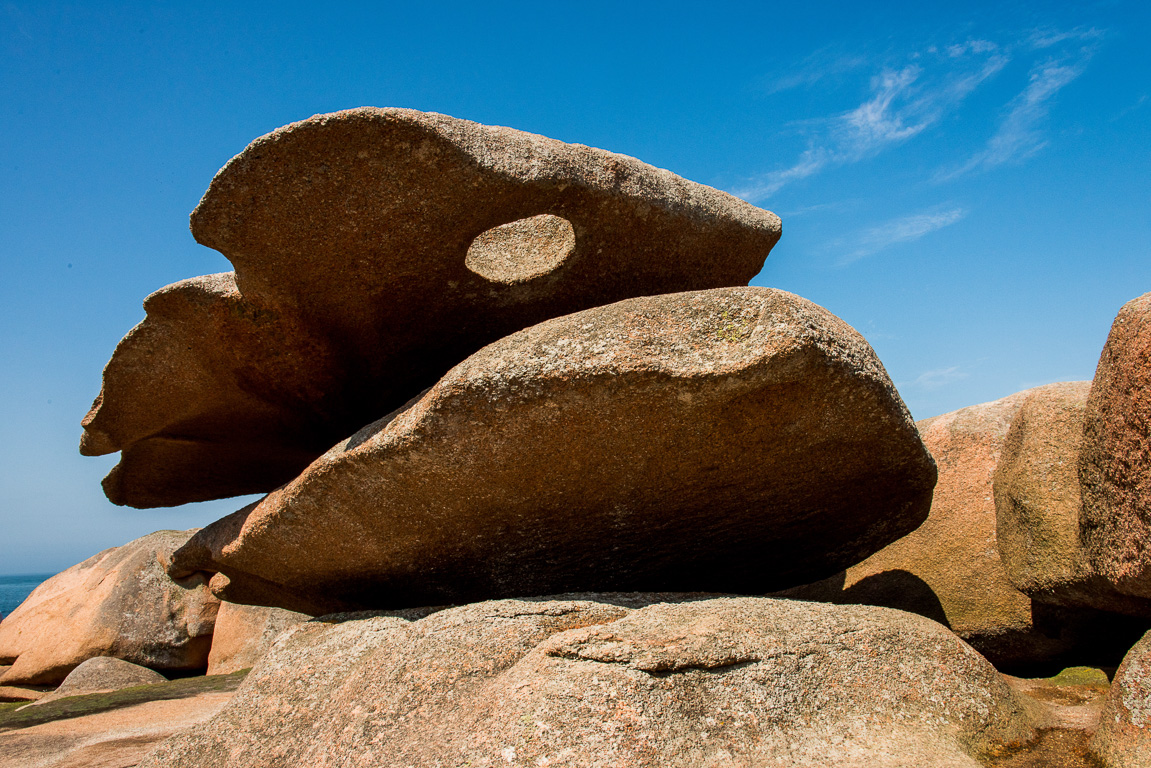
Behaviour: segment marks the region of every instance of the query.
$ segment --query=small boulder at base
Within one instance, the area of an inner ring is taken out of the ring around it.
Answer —
[[[272,607],[239,605],[234,603],[222,602],[216,618],[211,649],[208,660],[208,675],[226,674],[253,667],[267,651],[278,636],[296,624],[311,619],[309,615]]]
[[[1085,410],[1091,382],[1049,384],[1032,390],[1013,419],[994,478],[998,550],[1008,576],[1017,588],[1037,601],[1070,606],[1082,606],[1137,615],[1151,615],[1151,602],[1119,594],[1109,582],[1093,573],[1083,551],[1081,540],[1082,505],[1078,469]]]
[[[1122,593],[1151,599],[1151,292],[1124,304],[1114,321],[1099,362],[1087,404],[1079,466],[1079,476],[1084,505],[1083,541],[1091,569]]]
[[[815,304],[779,290],[745,287],[637,298],[551,320],[491,344],[458,365],[421,398],[338,444],[293,481],[263,500],[204,529],[175,555],[171,572],[178,576],[213,570],[212,591],[225,600],[321,613],[354,607],[391,608],[576,591],[692,591],[759,593],[827,575],[874,552],[918,526],[928,511],[936,470],[899,396],[869,345],[850,326]]]
[[[1107,768],[1145,768],[1151,764],[1151,631],[1130,650],[1115,674],[1097,732],[1090,747]]]
[[[166,678],[153,670],[114,657],[95,657],[85,661],[75,668],[51,694],[41,699],[38,703],[42,704],[60,698],[102,692],[114,691],[126,688],[166,682]]]
[[[935,623],[912,614],[867,606],[833,606],[763,598],[725,599],[653,604],[634,610],[598,601],[500,600],[449,609],[414,622],[382,617],[323,619],[298,626],[282,637],[218,716],[160,745],[139,768],[197,768],[214,764],[267,768],[289,765],[352,768],[451,765],[549,765],[684,768],[713,765],[860,768],[980,768],[980,758],[1034,736],[1022,706],[998,673],[971,648]]]
[[[938,464],[939,476],[928,520],[918,529],[858,564],[826,580],[776,594],[799,599],[879,605],[915,612],[945,624],[999,667],[1029,674],[1028,666],[1056,661],[1075,649],[1106,644],[1104,656],[1119,659],[1124,649],[1109,646],[1112,623],[1126,631],[1126,619],[1099,615],[1093,611],[1036,603],[1011,583],[997,547],[996,513],[992,482],[1012,420],[1033,391],[1027,391],[918,422],[924,442]]]
[[[0,679],[0,685],[56,685],[85,660],[107,655],[157,670],[190,671],[206,668],[214,621],[219,602],[209,593],[205,574],[193,574],[176,582],[164,572],[174,550],[186,542],[193,531],[158,531],[117,548],[106,550],[44,582],[0,624],[0,661],[13,663]]]
[[[405,109],[362,108],[313,117],[260,137],[219,171],[190,220],[195,240],[226,255],[236,272],[199,277],[166,287],[145,299],[146,319],[122,340],[105,370],[102,391],[83,423],[82,453],[97,456],[121,450],[121,461],[105,479],[105,492],[114,503],[148,508],[269,490],[289,481],[331,445],[407,401],[483,345],[543,320],[631,297],[746,284],[759,270],[782,232],[779,217],[718,190],[694,183],[626,156],[505,128]]]

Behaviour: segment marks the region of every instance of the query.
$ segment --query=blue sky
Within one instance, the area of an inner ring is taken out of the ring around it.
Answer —
[[[426,4],[75,4],[2,2],[0,11],[0,374],[0,573],[53,571],[155,529],[200,526],[239,507],[239,499],[150,512],[118,508],[105,501],[98,483],[116,459],[78,456],[79,422],[99,390],[100,372],[118,339],[143,317],[142,297],[174,280],[231,268],[222,256],[193,242],[186,221],[216,170],[258,135],[313,114],[364,105],[412,107],[517,128],[621,152],[736,194],[782,215],[785,235],[753,284],[780,287],[818,302],[855,326],[875,347],[916,418],[928,417],[1051,381],[1089,379],[1117,308],[1151,288],[1151,13],[1143,2],[964,4],[944,10],[925,3],[654,4],[562,3]]]

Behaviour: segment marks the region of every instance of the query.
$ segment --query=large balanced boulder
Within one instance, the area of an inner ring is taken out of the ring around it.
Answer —
[[[1092,572],[1104,578],[1121,593],[1151,599],[1151,292],[1125,304],[1116,317],[1101,356],[1086,408],[1079,472],[1083,506],[1083,543]]]
[[[1151,602],[1119,594],[1107,580],[1092,572],[1091,565],[1084,554],[1081,537],[1082,503],[1078,470],[1084,416],[1091,382],[1075,382],[1042,386],[1030,391],[1012,422],[994,478],[998,550],[1009,579],[1020,590],[1037,601],[1072,606],[1084,606],[1139,615],[1151,615]]]
[[[1151,764],[1151,632],[1148,632],[1128,653],[1119,667],[1113,680],[1096,735],[1091,748],[1107,768],[1145,768]]]
[[[716,765],[753,766],[980,768],[979,758],[1034,735],[1017,700],[997,672],[973,650],[937,624],[912,614],[871,607],[842,607],[757,598],[652,604],[633,611],[594,595],[589,600],[484,602],[443,611],[414,622],[382,617],[326,619],[300,625],[281,638],[225,709],[211,720],[160,745],[139,768],[190,768],[210,765],[356,767],[459,765],[692,767]]]
[[[364,108],[310,118],[259,138],[218,173],[191,219],[196,240],[225,254],[236,272],[196,278],[166,287],[146,299],[147,318],[121,341],[105,371],[102,392],[85,420],[81,451],[88,456],[122,451],[121,461],[105,481],[105,491],[114,503],[148,507],[269,490],[289,480],[338,440],[396,408],[481,346],[542,320],[630,297],[746,284],[760,269],[781,231],[778,217],[724,193],[621,155],[514,130],[409,110]]]
[[[1015,587],[1004,568],[997,544],[997,525],[992,483],[1011,422],[1032,393],[1030,389],[993,402],[973,406],[918,422],[925,443],[938,465],[939,476],[928,520],[913,532],[870,557],[825,580],[780,592],[781,596],[820,601],[881,605],[915,612],[944,623],[997,665],[1022,672],[1034,664],[1053,661],[1075,650],[1105,644],[1109,653],[1113,626],[1125,628],[1125,621],[1087,611],[1038,603]]]
[[[211,649],[208,659],[207,675],[221,675],[252,668],[265,654],[279,635],[293,626],[312,618],[308,615],[274,607],[241,605],[225,602],[221,604],[215,623]]]
[[[59,683],[85,660],[101,656],[115,657],[156,670],[189,671],[205,669],[219,601],[210,594],[204,573],[173,581],[164,570],[175,550],[186,542],[193,531],[158,531],[122,546],[103,551],[44,582],[0,624],[0,663],[13,663],[0,679],[0,685],[46,685]]]
[[[424,396],[335,446],[290,484],[198,533],[173,558],[173,575],[215,570],[211,588],[225,600],[319,613],[358,606],[388,608],[584,590],[762,592],[825,576],[870,554],[919,525],[927,514],[936,470],[899,396],[867,342],[851,328],[819,306],[780,290],[744,287],[633,299],[548,321],[490,345],[458,365]]]

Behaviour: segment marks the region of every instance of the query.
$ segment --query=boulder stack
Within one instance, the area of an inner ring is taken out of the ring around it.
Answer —
[[[160,290],[146,299],[147,318],[121,341],[105,371],[102,391],[84,422],[81,452],[92,456],[121,451],[121,460],[103,483],[112,502],[139,507],[164,506],[270,490],[292,479],[331,445],[393,410],[483,345],[549,318],[636,296],[747,284],[780,236],[780,218],[724,193],[621,155],[512,130],[412,110],[363,108],[314,117],[259,138],[219,172],[191,218],[196,240],[221,252],[234,264],[236,272],[193,278]]]

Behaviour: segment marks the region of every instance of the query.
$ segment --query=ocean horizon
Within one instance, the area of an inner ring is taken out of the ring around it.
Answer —
[[[34,574],[0,575],[0,621],[18,607],[38,586],[56,574],[50,573]]]

